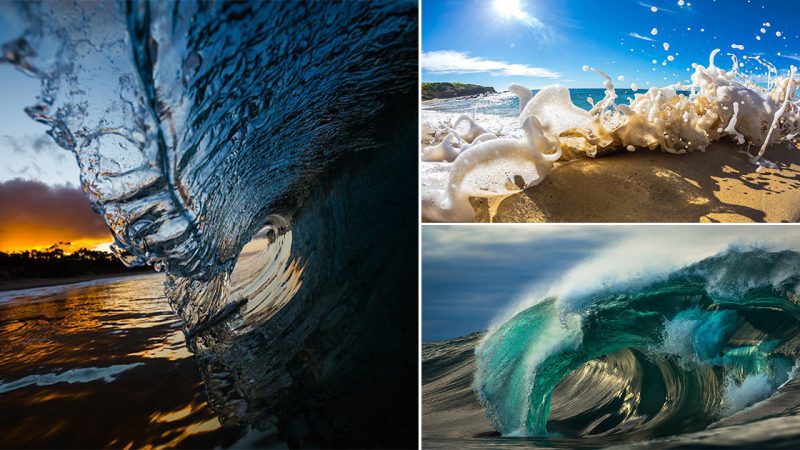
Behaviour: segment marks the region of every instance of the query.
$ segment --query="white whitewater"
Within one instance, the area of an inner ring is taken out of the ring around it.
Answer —
[[[788,76],[781,76],[767,63],[757,58],[772,74],[765,89],[738,73],[736,58],[730,72],[716,66],[713,61],[720,50],[716,49],[710,55],[708,68],[695,63],[690,86],[677,84],[651,88],[626,104],[615,104],[617,96],[611,77],[595,68],[583,67],[604,77],[605,97],[588,112],[572,104],[568,88],[558,85],[547,86],[532,96],[531,90],[519,85],[511,85],[508,90],[520,98],[520,111],[516,125],[519,130],[488,130],[469,115],[461,115],[454,123],[424,124],[423,141],[430,145],[423,149],[421,166],[422,214],[426,220],[448,222],[472,222],[474,212],[469,202],[470,197],[488,198],[506,196],[538,184],[554,169],[564,162],[585,157],[592,157],[619,150],[651,149],[676,154],[705,150],[711,143],[727,137],[747,147],[746,151],[759,171],[762,167],[775,168],[764,156],[769,145],[794,138],[800,132],[799,111],[795,96],[800,80],[795,79],[796,68],[792,66]],[[751,146],[759,150],[754,154],[750,153]]]

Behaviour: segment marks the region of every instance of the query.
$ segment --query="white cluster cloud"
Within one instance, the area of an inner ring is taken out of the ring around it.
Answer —
[[[514,76],[548,78],[559,78],[561,74],[546,68],[534,67],[522,64],[513,64],[470,55],[465,52],[444,50],[438,51],[421,52],[421,64],[424,71],[439,73],[487,73],[497,76]]]

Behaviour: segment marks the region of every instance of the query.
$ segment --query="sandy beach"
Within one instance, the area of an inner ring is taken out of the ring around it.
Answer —
[[[779,165],[780,170],[768,169],[756,173],[756,166],[729,141],[713,143],[706,152],[677,155],[639,149],[632,153],[625,152],[594,159],[588,158],[571,161],[553,170],[541,184],[504,198],[472,199],[476,221],[485,222],[797,222],[800,218],[800,151],[785,144],[772,146],[765,154],[768,159]]]

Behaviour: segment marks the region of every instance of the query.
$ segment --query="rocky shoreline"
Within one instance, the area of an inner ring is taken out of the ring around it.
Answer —
[[[496,93],[495,88],[471,84],[444,82],[422,82],[422,100],[427,101],[437,99],[446,99],[460,97],[472,96],[490,93]]]

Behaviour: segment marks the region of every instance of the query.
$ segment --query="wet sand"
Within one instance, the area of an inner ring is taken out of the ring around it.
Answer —
[[[797,222],[800,218],[800,151],[785,144],[775,145],[767,150],[765,157],[779,165],[781,170],[767,169],[757,172],[755,166],[729,142],[716,142],[706,152],[675,155],[642,149],[632,153],[621,153],[595,159],[588,158],[574,161],[557,168],[540,184],[508,197],[492,199],[470,199],[476,211],[476,221],[512,222]]]
[[[0,448],[139,448],[147,446],[189,448],[229,447],[244,437],[247,431],[241,427],[223,428],[207,403],[197,364],[185,347],[179,321],[171,311],[163,295],[163,274],[151,274],[92,283],[0,293],[0,340],[3,344],[0,363]]]

